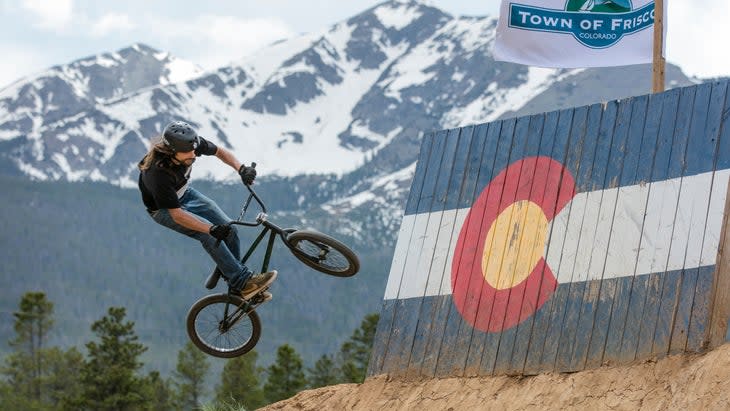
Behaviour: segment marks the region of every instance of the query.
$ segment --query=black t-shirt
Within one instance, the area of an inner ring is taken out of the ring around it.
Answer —
[[[179,200],[187,186],[190,175],[191,168],[184,165],[173,164],[169,159],[160,158],[155,160],[149,169],[140,171],[138,184],[142,197],[143,202],[148,210],[153,211],[160,209],[165,209],[180,208]],[[215,155],[217,151],[217,146],[213,143],[199,137],[200,142],[198,146],[195,150],[195,155],[198,157],[202,155]]]

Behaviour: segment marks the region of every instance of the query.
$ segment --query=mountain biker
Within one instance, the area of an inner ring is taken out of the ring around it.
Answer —
[[[240,262],[240,247],[236,229],[226,224],[232,220],[220,209],[216,203],[188,185],[192,166],[198,156],[205,155],[209,156],[214,155],[224,163],[237,170],[244,184],[251,185],[256,177],[255,168],[241,164],[230,151],[216,145],[200,136],[190,125],[182,121],[174,121],[164,128],[160,141],[154,144],[138,165],[140,171],[138,183],[143,202],[154,221],[166,227],[199,241],[217,265],[216,269],[227,281],[231,291],[248,299],[270,284],[277,276],[276,270],[254,275],[249,268]],[[267,300],[272,297],[268,293]]]

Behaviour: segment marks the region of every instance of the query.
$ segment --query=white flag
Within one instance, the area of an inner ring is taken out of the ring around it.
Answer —
[[[494,53],[495,59],[533,66],[563,68],[618,66],[653,62],[654,0],[502,0]],[[664,31],[666,37],[666,4],[665,0]]]

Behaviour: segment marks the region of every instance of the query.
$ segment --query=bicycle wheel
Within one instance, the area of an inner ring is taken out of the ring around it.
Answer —
[[[359,260],[352,250],[337,240],[319,232],[311,230],[297,230],[287,236],[286,241],[295,257],[310,267],[325,274],[341,277],[347,277],[352,276],[358,272],[359,268]]]
[[[239,307],[244,303],[242,298],[225,294],[214,294],[201,298],[190,309],[187,316],[187,330],[189,337],[196,347],[210,355],[222,358],[233,358],[244,354],[254,348],[260,337],[262,326],[256,311],[251,311],[247,314]]]

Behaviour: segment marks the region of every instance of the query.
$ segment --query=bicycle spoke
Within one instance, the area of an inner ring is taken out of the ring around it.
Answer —
[[[203,308],[198,315],[194,323],[195,332],[203,343],[207,346],[218,351],[225,352],[232,351],[240,348],[247,344],[252,337],[253,333],[253,328],[250,322],[248,315],[239,308],[234,306],[235,310],[228,316],[225,330],[221,330],[221,325],[224,319],[225,307],[228,303],[220,302],[222,303],[212,304]]]
[[[311,261],[332,270],[344,270],[349,267],[349,263],[346,257],[336,250],[324,244],[317,243],[307,240],[302,240],[297,245],[297,249],[298,249],[308,256]]]

